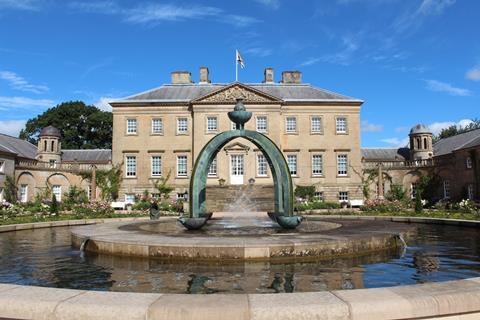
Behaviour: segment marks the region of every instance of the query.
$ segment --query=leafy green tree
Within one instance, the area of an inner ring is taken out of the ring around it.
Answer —
[[[62,134],[62,147],[66,149],[78,149],[111,148],[112,136],[112,126],[113,118],[111,112],[106,112],[80,101],[72,101],[68,102],[64,102],[54,107],[50,108],[42,114],[27,121],[25,128],[21,130],[19,137],[25,139],[34,144],[36,144],[42,128],[51,125],[59,129]]]
[[[160,199],[168,199],[170,194],[174,189],[172,186],[168,185],[168,181],[170,178],[171,174],[170,170],[166,176],[154,181],[154,186],[160,195]]]
[[[13,177],[10,176],[6,176],[4,187],[4,197],[7,202],[12,203],[16,203],[17,201],[17,188]]]
[[[477,129],[480,129],[480,119],[475,118],[475,119],[470,120],[473,121],[467,125],[463,127],[463,126],[452,125],[446,128],[442,129],[440,133],[436,136],[434,137],[434,141],[437,141],[441,139],[453,136]]]
[[[122,163],[112,167],[111,169],[107,170],[96,170],[96,185],[100,188],[101,192],[101,196],[102,200],[111,201],[117,201],[121,184],[123,179],[122,172]],[[91,183],[92,175],[92,171],[84,171],[79,173],[81,177]]]
[[[398,185],[392,184],[390,189],[387,193],[386,195],[386,199],[392,201],[398,200],[399,201],[405,201],[407,198],[407,194],[402,185]]]
[[[315,186],[311,185],[313,186],[298,186],[295,188],[294,195],[297,197],[304,199],[310,200],[314,198],[315,192]]]
[[[58,213],[58,203],[55,195],[53,194],[52,193],[52,198],[50,206],[50,212],[51,214],[55,214]]]

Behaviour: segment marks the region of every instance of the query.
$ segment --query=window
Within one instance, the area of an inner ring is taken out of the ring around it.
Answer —
[[[443,183],[444,198],[447,199],[451,198],[450,197],[450,185],[449,180],[444,180]]]
[[[257,176],[267,176],[267,162],[265,156],[262,154],[257,154]]]
[[[0,173],[3,173],[5,169],[5,161],[0,161]]]
[[[411,186],[411,199],[415,199],[417,188],[417,183],[412,183]]]
[[[315,176],[319,176],[323,175],[323,159],[322,155],[312,155],[312,175]]]
[[[424,142],[423,145],[425,150],[429,149],[428,148],[427,138],[424,138],[423,141]]]
[[[152,119],[152,134],[162,134],[163,132],[163,123],[162,119]]]
[[[125,203],[127,204],[131,204],[135,203],[135,194],[125,194]]]
[[[287,155],[287,162],[290,172],[291,175],[296,176],[297,174],[297,155]]]
[[[22,184],[20,187],[20,200],[22,203],[26,203],[28,200],[28,185]]]
[[[311,133],[322,133],[322,118],[316,116],[311,118]]]
[[[152,156],[151,161],[151,176],[161,176],[162,174],[162,160],[161,156]]]
[[[473,184],[469,184],[467,187],[467,189],[468,199],[473,200],[474,198],[474,186]]]
[[[55,142],[53,141],[51,141],[51,152],[54,152],[55,150]]]
[[[348,172],[348,158],[346,154],[341,154],[337,155],[337,175],[340,176],[347,176]]]
[[[136,177],[136,157],[134,156],[127,156],[126,159],[126,177]]]
[[[62,193],[61,188],[61,186],[59,185],[53,185],[52,190],[52,192],[58,202],[62,201],[61,200]]]
[[[57,166],[57,161],[55,159],[51,159],[50,158],[49,163],[50,168],[56,168]]]
[[[209,167],[208,176],[217,176],[217,158],[214,158],[211,163]]]
[[[267,116],[258,116],[256,119],[256,130],[259,132],[263,133],[267,132]]]
[[[177,133],[180,134],[186,134],[188,131],[188,119],[186,118],[177,118]]]
[[[466,167],[467,169],[471,169],[472,167],[472,159],[469,155],[466,159]]]
[[[47,141],[44,141],[44,150],[46,153],[47,149]]]
[[[324,194],[325,193],[321,192],[316,191],[315,193],[314,191],[314,199],[318,201],[324,201]]]
[[[180,177],[186,177],[187,175],[187,156],[181,155],[183,156],[177,156],[177,176]]]
[[[217,125],[217,117],[213,116],[209,116],[208,118],[207,116],[207,132],[216,132],[218,130]]]
[[[137,120],[135,119],[127,119],[127,134],[136,134],[137,132]]]
[[[296,117],[287,117],[286,120],[286,132],[289,133],[295,133],[297,130],[297,126]]]
[[[347,132],[347,118],[343,117],[337,117],[336,120],[336,133],[339,134],[346,134]]]
[[[340,191],[339,194],[339,201],[341,202],[348,201],[349,199],[348,191]]]

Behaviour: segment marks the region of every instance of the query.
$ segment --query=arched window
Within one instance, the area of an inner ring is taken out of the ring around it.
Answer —
[[[417,138],[416,141],[416,145],[417,149],[420,149],[421,147],[421,142],[420,138]]]
[[[47,149],[47,142],[45,139],[44,144],[44,150],[46,153]]]
[[[424,149],[428,149],[428,147],[427,138],[424,138]]]
[[[54,144],[55,146],[55,142],[53,141],[51,141],[51,152],[54,152],[55,151]]]

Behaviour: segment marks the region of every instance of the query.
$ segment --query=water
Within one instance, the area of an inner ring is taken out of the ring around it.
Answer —
[[[112,291],[179,293],[259,293],[296,292],[381,287],[461,279],[480,276],[480,231],[472,228],[460,228],[451,226],[419,225],[417,235],[413,238],[405,239],[408,245],[403,256],[401,250],[386,252],[360,257],[345,258],[323,261],[280,263],[227,263],[223,262],[211,264],[191,263],[175,263],[154,259],[138,259],[83,253],[70,247],[70,228],[41,229],[4,233],[0,234],[0,282],[52,287]]]

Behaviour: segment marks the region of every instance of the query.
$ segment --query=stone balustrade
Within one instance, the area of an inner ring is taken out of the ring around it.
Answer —
[[[48,162],[44,162],[31,160],[18,160],[15,165],[17,169],[37,170],[58,171],[64,171],[69,172],[76,173],[84,171],[91,171],[93,164],[69,163],[60,163],[52,164]],[[95,164],[96,170],[108,170],[112,168],[112,164]]]

